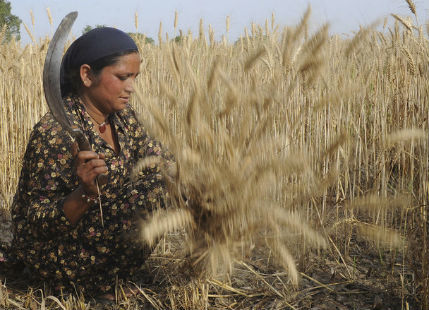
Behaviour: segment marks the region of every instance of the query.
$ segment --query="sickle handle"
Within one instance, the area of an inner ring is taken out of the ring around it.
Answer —
[[[75,138],[81,151],[92,151],[91,147],[88,140],[82,132],[83,131],[78,130],[74,130],[75,134]],[[99,185],[103,185],[107,184],[108,178],[106,174],[101,174],[97,176],[97,180]]]
[[[78,144],[80,151],[91,151],[91,148],[88,140],[87,139],[80,130],[79,131],[75,131],[75,138]]]

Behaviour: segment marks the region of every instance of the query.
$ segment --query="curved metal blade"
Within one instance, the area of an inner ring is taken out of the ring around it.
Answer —
[[[43,73],[43,84],[45,96],[49,108],[55,119],[59,122],[63,129],[68,131],[77,141],[81,151],[88,151],[92,149],[87,139],[81,130],[77,128],[73,129],[65,111],[65,109],[61,94],[60,83],[60,73],[62,56],[66,40],[73,24],[77,17],[78,13],[76,12],[71,12],[63,18],[54,35],[49,45],[45,61]],[[102,185],[107,183],[107,175],[97,175],[97,182]]]
[[[74,131],[72,130],[70,122],[65,112],[60,89],[60,70],[62,57],[66,40],[73,24],[77,17],[78,13],[76,12],[71,12],[63,18],[52,39],[49,45],[45,60],[43,74],[43,86],[46,100],[50,110],[54,117],[61,125],[64,129],[68,131],[74,136]]]

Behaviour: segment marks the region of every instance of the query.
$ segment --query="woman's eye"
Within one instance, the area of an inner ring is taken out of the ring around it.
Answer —
[[[125,75],[119,75],[117,76],[119,80],[120,79],[122,81],[124,81],[128,79],[129,78],[133,78],[133,74],[127,74]],[[134,77],[134,79],[137,78],[138,74],[137,73]]]

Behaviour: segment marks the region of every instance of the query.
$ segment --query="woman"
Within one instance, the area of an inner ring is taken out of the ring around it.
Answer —
[[[159,143],[150,139],[138,122],[129,102],[135,80],[138,75],[141,61],[136,44],[127,34],[119,30],[107,27],[94,29],[80,37],[70,46],[63,59],[61,70],[61,88],[67,113],[72,125],[80,128],[89,140],[93,151],[79,151],[71,138],[54,119],[50,113],[46,114],[34,128],[25,154],[18,188],[12,207],[12,216],[15,230],[14,251],[16,256],[43,278],[55,284],[55,288],[80,289],[90,294],[110,293],[119,282],[129,279],[144,262],[150,252],[138,239],[138,221],[153,209],[164,205],[163,182],[156,168],[144,170],[135,182],[130,182],[130,172],[138,160],[146,156],[164,156]],[[107,174],[107,184],[98,186],[95,179],[101,174]]]

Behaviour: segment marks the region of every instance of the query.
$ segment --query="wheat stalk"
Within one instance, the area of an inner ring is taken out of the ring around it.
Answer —
[[[161,21],[159,25],[158,36],[158,40],[160,47],[162,44],[162,40],[163,42],[162,37],[162,23]]]
[[[46,7],[46,11],[48,16],[50,26],[54,25],[53,24],[53,21],[51,12],[49,6],[47,9]]]
[[[390,134],[386,137],[386,140],[387,146],[391,146],[397,143],[402,142],[406,142],[416,140],[422,140],[426,139],[428,134],[424,130],[418,129],[402,129]]]
[[[27,33],[30,37],[33,43],[35,43],[35,39],[32,33],[26,24],[23,22],[24,27]]]
[[[30,14],[31,22],[34,29],[35,24],[35,20],[34,15],[32,10],[30,10]]]
[[[138,32],[138,24],[139,26],[138,21],[139,21],[138,18],[138,12],[136,11],[134,15],[134,24],[136,32]]]
[[[416,16],[417,16],[416,7],[413,1],[411,0],[406,0],[407,3],[411,12]]]
[[[351,54],[363,40],[365,40],[373,30],[378,23],[379,22],[376,22],[367,27],[361,28],[359,31],[353,38],[350,42],[345,51],[345,56],[350,56]]]
[[[403,18],[396,14],[390,14],[398,21],[410,31],[412,31],[413,30],[412,25],[409,21]]]

